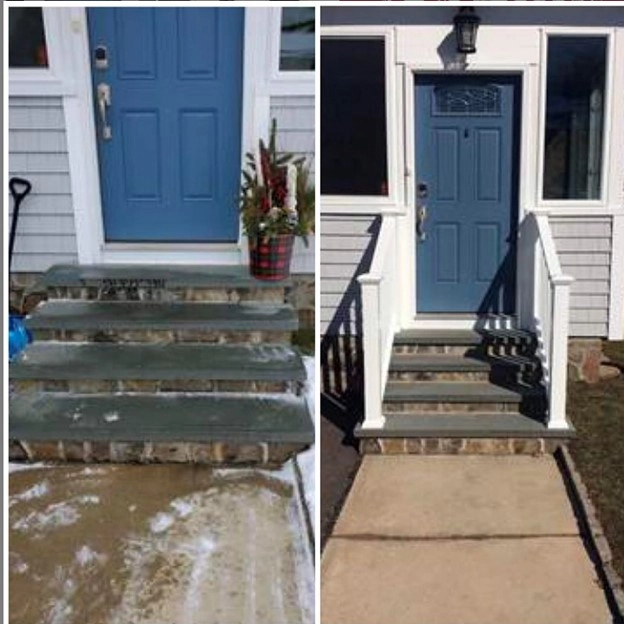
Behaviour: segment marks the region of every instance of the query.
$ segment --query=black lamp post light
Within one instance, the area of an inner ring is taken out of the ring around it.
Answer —
[[[477,31],[481,20],[475,13],[473,7],[462,7],[455,16],[453,21],[457,47],[457,52],[464,54],[476,53],[476,41]]]

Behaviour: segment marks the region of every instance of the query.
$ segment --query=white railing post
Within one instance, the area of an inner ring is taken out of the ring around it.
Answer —
[[[548,428],[555,429],[565,429],[569,427],[566,418],[567,375],[568,355],[569,315],[570,285],[574,281],[572,277],[563,275],[553,276],[551,281],[552,303],[551,311],[553,318],[548,320],[551,324],[550,369],[549,414]]]
[[[361,286],[362,300],[362,316],[364,363],[364,416],[363,428],[378,428],[383,427],[384,421],[382,410],[382,383],[380,337],[379,298],[379,292],[381,276],[366,274],[360,276],[358,280]]]

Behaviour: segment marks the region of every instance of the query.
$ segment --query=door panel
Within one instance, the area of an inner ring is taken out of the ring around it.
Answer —
[[[427,187],[426,197],[417,198],[419,208],[427,212],[421,228],[426,236],[417,237],[417,308],[418,312],[513,313],[515,303],[515,244],[517,221],[517,116],[520,86],[519,80],[511,76],[463,76],[419,76],[415,81],[416,149],[417,184]]]
[[[102,122],[95,98],[105,237],[107,241],[206,242],[235,241],[238,236],[238,195],[241,159],[243,8],[160,8],[89,8],[88,13],[94,95],[100,82],[111,86],[111,102],[106,114],[112,131],[110,140],[102,137]],[[96,66],[94,53],[97,46],[107,46],[108,66],[104,68]]]

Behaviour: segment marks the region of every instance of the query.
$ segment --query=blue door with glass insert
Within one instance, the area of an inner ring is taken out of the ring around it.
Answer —
[[[513,313],[515,304],[515,262],[517,211],[517,119],[520,83],[514,76],[454,76],[418,76],[415,82],[415,111],[417,247],[417,311],[427,313]]]
[[[223,242],[236,240],[238,236],[238,193],[240,177],[241,147],[243,23],[244,11],[239,8],[88,8],[88,19],[105,237],[107,241],[200,242]]]

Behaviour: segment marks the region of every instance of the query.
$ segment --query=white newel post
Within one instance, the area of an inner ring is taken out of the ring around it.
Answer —
[[[379,294],[381,276],[367,274],[359,276],[358,280],[361,286],[362,300],[364,367],[364,412],[365,416],[363,424],[363,428],[378,428],[383,427],[384,421],[381,408],[382,404],[381,357],[380,341]]]
[[[566,418],[566,408],[569,318],[570,285],[574,280],[571,276],[560,275],[553,277],[551,282],[552,290],[552,338],[550,370],[551,378],[549,401],[549,415],[548,428],[555,429],[565,429],[569,428]]]

